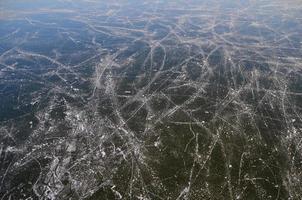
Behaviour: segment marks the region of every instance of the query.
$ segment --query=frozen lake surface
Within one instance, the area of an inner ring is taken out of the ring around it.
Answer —
[[[208,199],[277,200],[298,200],[302,198],[302,3],[297,0],[216,0],[212,1],[204,0],[155,1],[129,0],[100,1],[94,0],[17,0],[0,2],[0,200],[38,199],[45,200],[63,199],[108,200],[118,199],[135,200],[204,200]]]

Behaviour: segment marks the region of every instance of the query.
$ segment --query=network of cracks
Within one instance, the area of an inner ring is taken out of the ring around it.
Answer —
[[[131,1],[55,1],[46,5],[35,1],[13,5],[6,3],[0,3],[4,14],[0,15],[0,200],[11,199],[135,199],[139,200],[156,199],[298,199],[302,198],[302,27],[302,7],[298,1]]]

